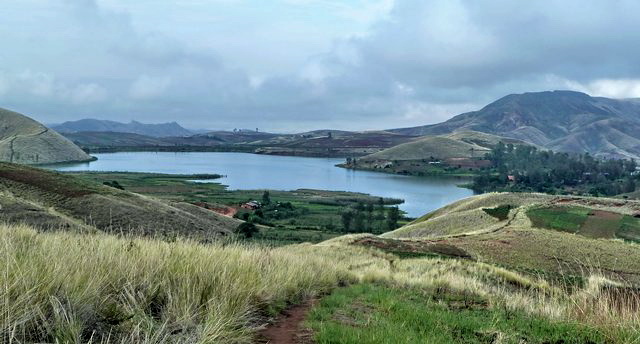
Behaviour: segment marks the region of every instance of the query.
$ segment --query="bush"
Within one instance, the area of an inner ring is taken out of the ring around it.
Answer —
[[[241,224],[240,224],[236,230],[236,232],[242,234],[245,238],[249,238],[253,237],[254,234],[259,232],[259,230],[253,223],[245,222]]]

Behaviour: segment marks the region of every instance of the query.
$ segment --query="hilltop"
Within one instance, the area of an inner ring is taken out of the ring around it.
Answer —
[[[88,161],[93,159],[87,154],[81,149],[63,136],[32,119],[19,113],[0,108],[0,161],[4,161],[25,164],[45,164],[76,161]]]
[[[442,123],[415,127],[389,130],[393,132],[409,135],[438,135],[471,130],[519,139],[553,150],[572,152],[587,152],[600,157],[625,158],[640,158],[640,103],[636,100],[627,100],[592,97],[584,93],[569,91],[548,91],[508,95],[478,110],[458,115]]]
[[[194,133],[184,128],[175,122],[152,124],[147,124],[135,121],[125,123],[107,120],[89,119],[83,119],[75,121],[68,121],[51,127],[61,133],[96,132],[110,132],[131,133],[155,137],[186,136],[194,135]]]
[[[0,204],[3,221],[16,224],[25,223],[41,230],[66,229],[85,231],[100,231],[164,237],[182,236],[207,241],[229,234],[242,222],[188,203],[165,201],[77,178],[71,175],[9,163],[0,163]]]
[[[445,135],[424,137],[414,141],[398,145],[370,155],[360,158],[364,161],[369,160],[414,160],[434,158],[434,159],[465,158],[481,157],[500,142],[516,144],[528,144],[523,141],[479,132],[469,131],[464,131]]]
[[[348,159],[346,164],[340,164],[341,167],[356,169],[375,170],[385,172],[407,174],[468,174],[472,170],[488,166],[489,162],[482,157],[500,142],[507,144],[522,145],[531,145],[523,141],[474,131],[460,131],[454,133],[436,136],[427,136],[405,143],[401,144],[358,158]]]

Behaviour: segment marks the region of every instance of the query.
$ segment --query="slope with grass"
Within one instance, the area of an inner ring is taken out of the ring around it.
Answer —
[[[217,243],[206,245],[182,241],[165,242],[156,239],[120,238],[104,234],[40,233],[26,227],[0,225],[0,334],[2,342],[197,343],[255,343],[257,331],[288,305],[330,293],[309,314],[306,333],[317,343],[351,342],[388,343],[424,342],[456,343],[461,341],[518,343],[523,338],[532,343],[552,342],[579,343],[625,343],[634,339],[640,324],[635,308],[639,302],[619,303],[620,299],[614,291],[624,287],[598,276],[587,277],[584,286],[571,289],[553,285],[538,277],[530,277],[491,265],[469,261],[426,258],[400,259],[394,255],[348,244],[359,237],[344,237],[316,245],[307,244],[273,248]]]
[[[416,140],[391,147],[359,158],[349,159],[346,163],[338,166],[354,169],[372,170],[390,173],[421,175],[451,174],[462,175],[473,175],[472,171],[489,166],[489,162],[483,157],[500,142],[507,144],[522,145],[532,145],[523,141],[474,131],[462,131],[438,136],[426,136]]]
[[[230,234],[241,222],[188,203],[165,201],[137,194],[59,173],[15,164],[0,163],[0,212],[3,221],[13,223],[26,223],[42,230],[64,228],[79,230],[98,230],[102,231],[168,237],[183,236],[205,241],[213,240],[222,235]]]
[[[434,248],[444,245],[450,246],[464,253],[472,259],[485,261],[523,270],[574,275],[578,275],[584,270],[600,271],[611,278],[640,283],[640,247],[637,243],[640,232],[640,202],[600,198],[557,196],[538,194],[493,193],[468,198],[426,215],[395,231],[381,235],[386,240],[408,240],[422,243],[422,247],[414,243],[409,246],[411,252],[438,253]],[[400,244],[374,241],[362,243],[369,246],[400,248]]]
[[[87,154],[73,143],[59,134],[30,118],[19,113],[0,108],[0,161],[4,161],[25,164],[44,164],[66,162],[90,161],[93,158]]]

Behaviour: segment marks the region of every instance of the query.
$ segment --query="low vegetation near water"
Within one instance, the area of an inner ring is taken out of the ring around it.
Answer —
[[[280,245],[304,242],[320,242],[348,232],[370,232],[381,233],[395,228],[407,222],[397,208],[388,206],[399,204],[401,200],[377,197],[360,193],[303,189],[290,191],[264,190],[228,190],[226,186],[213,180],[216,175],[176,175],[145,173],[106,172],[82,172],[69,174],[89,182],[117,186],[126,190],[175,202],[185,202],[216,211],[259,225],[259,231],[248,240],[273,245]],[[250,210],[240,207],[248,201],[257,201],[261,205],[260,209]],[[207,182],[192,182],[196,180],[201,181],[208,178]]]

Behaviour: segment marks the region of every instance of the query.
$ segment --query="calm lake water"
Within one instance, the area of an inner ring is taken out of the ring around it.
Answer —
[[[396,175],[364,171],[354,171],[333,166],[344,159],[275,156],[240,153],[204,152],[172,153],[168,152],[123,152],[117,153],[93,154],[99,159],[93,162],[56,166],[54,168],[61,171],[119,171],[185,174],[204,173],[224,174],[226,178],[215,180],[226,185],[231,189],[259,189],[292,190],[303,188],[360,192],[378,196],[399,198],[406,202],[398,206],[412,217],[417,217],[457,200],[473,195],[471,190],[457,187],[457,184],[464,183],[464,179],[432,177],[417,177]]]

